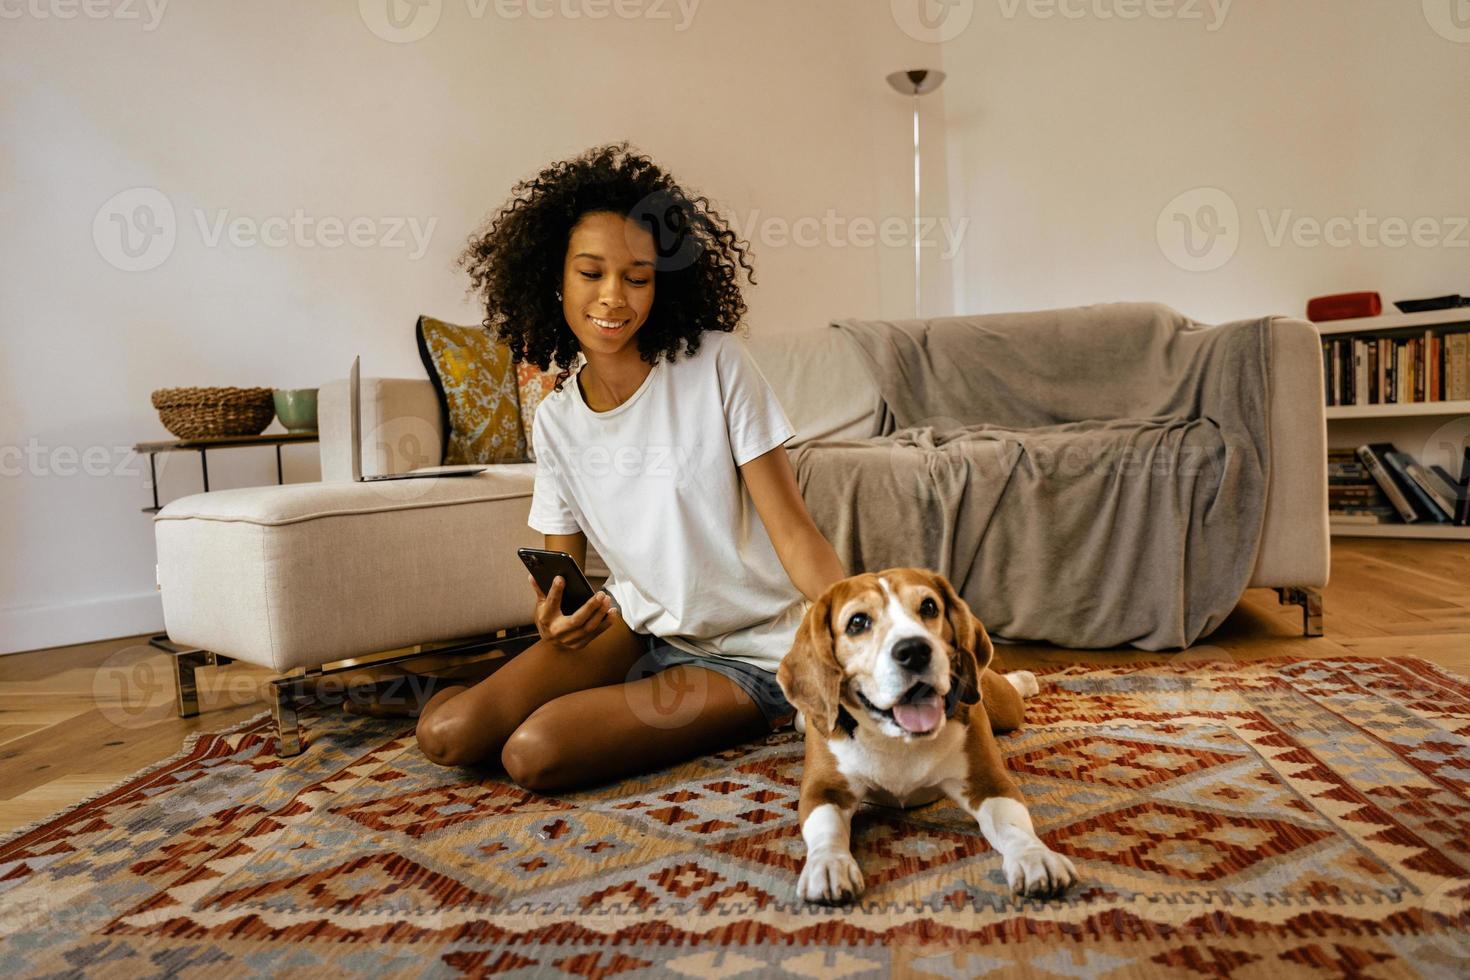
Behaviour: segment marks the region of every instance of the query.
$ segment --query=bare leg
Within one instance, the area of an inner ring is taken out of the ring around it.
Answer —
[[[507,772],[520,786],[542,792],[603,783],[628,775],[645,772],[766,734],[770,728],[758,706],[735,682],[719,673],[683,664],[647,678],[569,693],[539,707],[510,735],[500,756]]]
[[[467,765],[497,762],[508,737],[540,707],[571,692],[623,683],[645,650],[646,635],[637,634],[618,618],[581,650],[571,650],[543,639],[525,650],[488,677],[472,685],[449,685],[433,695],[420,714],[417,730],[419,745],[429,759],[441,765]],[[587,717],[578,721],[585,726]]]

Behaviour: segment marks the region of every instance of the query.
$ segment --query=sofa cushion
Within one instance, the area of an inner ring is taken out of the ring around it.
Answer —
[[[794,331],[779,330],[751,331],[748,346],[760,369],[772,387],[797,433],[786,445],[789,450],[816,439],[860,439],[878,435],[880,399],[878,390],[851,342],[829,324],[816,328]]]
[[[535,411],[543,399],[552,393],[559,371],[554,363],[551,369],[543,372],[537,365],[527,362],[519,362],[517,368],[521,427],[526,444],[528,458],[534,462],[536,455],[532,437]]]
[[[508,349],[483,328],[452,325],[427,316],[419,317],[415,330],[419,353],[439,398],[445,433],[442,457],[446,465],[471,463],[486,464],[527,461],[527,443],[520,422],[517,373]]]

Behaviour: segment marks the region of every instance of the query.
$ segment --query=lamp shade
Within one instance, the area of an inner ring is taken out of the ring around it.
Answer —
[[[912,69],[890,73],[886,78],[890,85],[902,95],[916,96],[926,94],[937,89],[946,77],[942,71],[927,69]]]

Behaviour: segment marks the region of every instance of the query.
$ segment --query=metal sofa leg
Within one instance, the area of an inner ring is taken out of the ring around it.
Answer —
[[[197,669],[208,665],[209,656],[207,651],[193,650],[175,654],[173,658],[176,687],[176,700],[178,717],[188,718],[197,716],[200,711],[196,673]]]
[[[1287,587],[1276,589],[1281,604],[1292,604],[1301,605],[1303,612],[1303,636],[1319,637],[1324,635],[1323,626],[1323,599],[1320,591],[1306,587]]]
[[[303,741],[298,710],[300,676],[288,676],[271,680],[272,711],[277,733],[277,755],[283,758],[300,754],[303,749]]]
[[[191,650],[179,649],[173,656],[176,687],[176,702],[178,716],[182,718],[196,717],[200,712],[196,672],[200,667],[225,666],[232,662],[230,658],[218,655],[211,651],[195,649]]]

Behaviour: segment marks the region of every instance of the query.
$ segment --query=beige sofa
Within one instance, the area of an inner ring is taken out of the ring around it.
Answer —
[[[173,500],[155,518],[160,584],[169,639],[197,653],[181,659],[181,711],[188,711],[192,667],[221,658],[244,660],[286,674],[387,650],[473,637],[509,645],[530,643],[534,597],[515,549],[545,543],[527,524],[535,463],[497,465],[476,476],[358,484],[350,480],[346,381],[326,383],[319,394],[322,482],[216,491]],[[1251,585],[1281,589],[1282,600],[1302,603],[1307,633],[1320,633],[1320,589],[1328,580],[1325,426],[1318,333],[1309,323],[1281,317],[1273,321],[1270,475],[1263,539]],[[879,404],[876,389],[840,331],[820,328],[793,334],[751,332],[751,350],[798,432],[787,448],[820,438],[875,435]],[[441,434],[435,391],[427,379],[367,378],[363,380],[363,472],[397,472],[437,463]],[[290,686],[278,684],[278,713],[284,729],[294,729]],[[608,573],[602,559],[589,547],[587,572],[597,585]],[[288,730],[282,750],[294,747]]]

